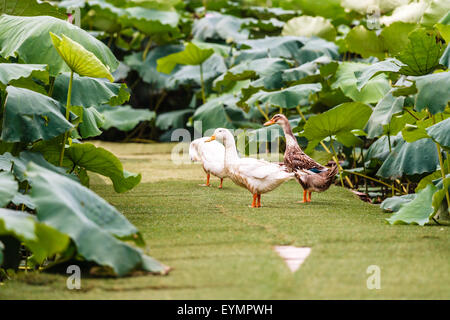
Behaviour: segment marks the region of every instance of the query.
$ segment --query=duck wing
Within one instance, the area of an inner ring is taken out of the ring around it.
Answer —
[[[240,174],[249,178],[258,179],[265,179],[272,176],[277,175],[289,176],[289,174],[281,167],[277,164],[271,163],[264,160],[257,159],[251,158],[240,158],[238,165],[238,169]]]
[[[314,173],[318,173],[322,171],[326,168],[318,163],[300,150],[292,150],[287,150],[284,161],[286,166],[293,170],[306,169],[316,171],[318,171]]]

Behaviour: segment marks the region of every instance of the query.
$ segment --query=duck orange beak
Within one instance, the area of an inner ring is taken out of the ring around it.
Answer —
[[[205,142],[210,142],[216,140],[215,135],[211,136],[208,140],[205,140]]]
[[[264,126],[266,126],[270,125],[275,124],[275,123],[272,119],[264,123]]]

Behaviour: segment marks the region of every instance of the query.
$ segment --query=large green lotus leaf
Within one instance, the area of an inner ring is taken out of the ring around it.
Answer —
[[[87,77],[81,77],[74,74],[72,86],[71,105],[75,106],[92,107],[104,104],[115,105],[120,105],[129,100],[130,94],[125,83],[112,83],[99,79]],[[53,97],[64,105],[67,100],[67,95],[70,78],[70,73],[62,73],[56,79],[54,85]]]
[[[360,25],[355,27],[346,35],[345,40],[349,51],[359,54],[364,58],[368,58],[372,56],[382,59],[385,57],[383,41],[379,38],[374,30],[367,30],[364,26]]]
[[[448,148],[450,148],[450,118],[448,118],[434,125],[427,128],[426,130],[429,136],[432,138],[442,146]]]
[[[67,247],[70,241],[68,236],[51,227],[46,224],[36,221],[36,218],[32,215],[23,212],[6,209],[0,209],[0,235],[9,235],[14,237],[23,243],[33,254],[33,258],[36,262],[41,263],[48,257],[50,257],[58,253],[62,253]]]
[[[233,49],[231,46],[227,45],[214,43],[206,42],[194,39],[192,41],[195,45],[201,49],[213,49],[215,53],[220,55],[225,58],[229,57],[231,54]]]
[[[11,201],[14,205],[19,206],[25,205],[28,208],[32,210],[33,210],[36,208],[29,195],[20,193],[17,193]]]
[[[366,128],[368,133],[367,137],[370,139],[377,137],[383,134],[383,126],[388,125],[391,121],[392,116],[403,111],[403,108],[405,97],[394,97],[390,91],[388,94],[379,101],[373,110],[373,112],[368,120]]]
[[[444,111],[450,99],[450,82],[450,72],[448,71],[416,77],[413,78],[418,92],[415,98],[415,108],[418,112],[427,108],[433,115]]]
[[[72,106],[71,108],[72,112],[76,113],[82,121],[78,125],[78,130],[82,138],[89,138],[99,136],[102,132],[100,129],[103,125],[105,121],[103,115],[99,113],[95,107],[84,108],[77,106]]]
[[[288,21],[283,28],[282,35],[285,36],[303,36],[307,37],[316,36],[331,41],[335,40],[336,34],[336,30],[329,20],[324,18],[320,16],[313,17],[303,15],[305,16],[296,17]]]
[[[237,100],[234,96],[230,94],[226,94],[213,99],[211,99],[197,109],[196,108],[195,112],[192,117],[193,121],[201,121],[203,134],[207,129],[214,129],[220,127],[228,128],[233,129],[234,127],[231,119],[226,112],[226,108],[233,108]]]
[[[402,130],[402,135],[405,141],[409,142],[413,142],[424,138],[430,138],[426,131],[426,128],[432,125],[432,119],[428,119],[424,120],[419,120],[414,124],[406,124],[404,128]]]
[[[87,32],[65,21],[55,18],[46,16],[30,17],[21,17],[2,15],[0,17],[0,54],[5,58],[18,55],[23,62],[30,64],[47,64],[49,67],[49,72],[51,76],[56,76],[61,72],[68,72],[70,70],[53,45],[49,32],[59,35],[63,34],[82,45],[85,49],[91,52],[106,66],[112,71],[116,69],[119,63],[113,54],[106,45],[92,36]]]
[[[439,32],[439,36],[444,39],[447,44],[450,43],[450,24],[445,25],[443,24],[436,24],[435,27]]]
[[[374,6],[374,1],[368,0],[341,0],[340,5],[348,11],[352,10],[364,15],[368,14],[370,12],[369,9]],[[401,5],[409,3],[410,0],[398,0],[394,1],[390,0],[380,0],[375,2],[381,13],[386,13],[391,11],[397,7],[401,6]]]
[[[201,84],[200,69],[200,65],[188,65],[184,66],[181,66],[179,70],[171,74],[167,82],[167,89],[175,89],[181,85],[185,85],[194,83],[200,86]],[[227,71],[227,67],[223,58],[223,57],[217,54],[214,54],[202,64],[203,78],[204,82],[208,84],[219,75]]]
[[[14,177],[14,175],[10,172],[0,172],[0,207],[3,207],[7,205],[15,196],[18,192],[18,184]]]
[[[110,108],[103,108],[101,112],[105,120],[102,128],[106,130],[113,127],[118,129],[122,131],[129,131],[136,127],[141,121],[150,121],[154,119],[156,115],[155,112],[144,109],[135,109],[128,105],[118,107]]]
[[[387,198],[380,204],[380,208],[386,211],[390,211],[395,212],[399,211],[403,205],[408,203],[412,201],[416,198],[417,194],[413,193],[414,194],[409,194],[401,196],[395,196]]]
[[[400,0],[404,2],[404,3],[400,5],[395,5],[396,1],[389,1],[394,4],[395,8],[390,15],[383,15],[379,20],[381,24],[389,26],[391,24],[397,22],[414,23],[418,24],[425,10],[428,5],[427,1],[418,1]]]
[[[366,103],[376,103],[385,96],[390,89],[389,82],[384,74],[380,74],[367,81],[366,85],[360,90],[358,90],[357,83],[357,79],[355,75],[356,72],[365,70],[368,66],[366,64],[354,62],[344,62],[339,65],[336,74],[336,80],[332,85],[332,89],[340,88],[345,95],[355,101]]]
[[[419,76],[431,73],[439,64],[439,60],[444,50],[441,43],[436,39],[436,35],[433,31],[431,34],[426,29],[418,28],[409,33],[408,37],[409,41],[405,49],[400,52],[396,57],[403,63],[407,65],[400,69],[400,73],[407,75]]]
[[[271,18],[267,20],[257,19],[251,19],[250,21],[246,22],[241,25],[243,29],[249,29],[253,37],[260,35],[279,35],[282,29],[285,24],[286,23],[275,18]]]
[[[111,34],[120,31],[123,27],[118,19],[123,15],[125,15],[125,11],[123,8],[119,8],[110,3],[103,0],[89,0],[85,2],[88,4],[88,14],[83,16],[83,22],[86,22],[92,28],[96,30],[101,30]],[[86,3],[82,3],[83,6]]]
[[[300,0],[296,0],[300,8],[302,9],[303,13],[312,16],[321,16],[330,19],[334,21],[339,20],[347,20],[347,15],[344,8],[341,5],[341,0],[326,0],[318,1]]]
[[[7,1],[0,2],[0,14],[6,14],[16,16],[51,16],[62,19],[66,19],[67,15],[61,10],[47,2],[39,2],[35,0],[9,0]]]
[[[31,197],[37,208],[37,216],[39,220],[70,236],[75,243],[79,254],[89,261],[93,261],[101,265],[108,266],[119,276],[125,275],[134,269],[143,268],[143,254],[137,249],[118,239],[138,239],[142,239],[136,228],[120,213],[111,205],[87,188],[71,180],[31,163],[28,167],[27,175],[31,177]],[[166,269],[162,264],[157,264],[154,269],[149,271],[163,273]]]
[[[398,135],[387,137],[389,136],[385,135],[376,140],[369,148],[366,155],[366,159],[376,159],[380,161],[380,162],[384,162],[390,153],[389,144],[389,138],[391,143],[391,147],[394,148],[399,142],[403,141],[401,134],[396,134]]]
[[[439,169],[432,173],[426,176],[420,180],[415,189],[415,192],[419,192],[418,191],[425,188],[428,184],[433,183],[433,181],[441,179],[442,181],[442,172],[440,168]],[[450,159],[446,159],[443,166],[445,175],[449,174],[449,168],[450,168],[448,163]]]
[[[227,70],[227,72],[218,77],[214,80],[213,85],[216,91],[221,91],[221,88],[228,88],[236,83],[236,81],[240,81],[250,79],[254,79],[258,77],[269,77],[278,72],[288,69],[290,66],[284,59],[276,58],[263,58],[250,61],[245,61]]]
[[[82,45],[63,34],[61,38],[50,31],[50,36],[55,47],[59,54],[64,60],[71,70],[77,73],[78,75],[96,78],[106,78],[114,83],[114,79],[108,68],[91,52],[85,49]]]
[[[428,27],[432,27],[435,23],[441,22],[447,17],[450,10],[450,2],[448,1],[436,0],[432,0],[428,7],[426,9],[423,15],[421,20],[421,24]]]
[[[391,152],[378,171],[377,175],[382,177],[395,179],[407,175],[408,176],[434,172],[439,164],[439,160],[435,143],[430,139],[421,139],[411,143],[404,141],[400,141]]]
[[[438,214],[442,207],[443,202],[445,202],[444,206],[443,206],[446,211],[445,213],[446,213],[448,217],[449,209],[445,200],[444,199],[450,192],[450,175],[447,174],[444,179],[441,178],[439,182],[436,185],[439,189],[433,196],[432,204],[434,209],[434,214]]]
[[[161,58],[157,60],[157,71],[165,73],[170,74],[177,64],[186,65],[201,65],[214,53],[214,49],[201,49],[192,43],[188,43],[183,51],[171,54],[165,57]]]
[[[234,62],[237,64],[247,60],[251,60],[269,57],[276,58],[276,57],[294,59],[300,64],[315,60],[319,57],[326,55],[333,59],[337,59],[339,56],[337,46],[332,42],[323,39],[311,37],[311,38],[288,36],[282,37],[268,37],[261,39],[243,40],[237,42],[241,50],[236,53]]]
[[[65,176],[78,182],[77,177],[72,174],[66,173],[66,169],[54,165],[48,162],[43,156],[43,155],[37,152],[26,151],[22,151],[18,157],[14,157],[8,151],[0,156],[0,169],[7,171],[12,171],[16,179],[21,182],[25,181],[29,179],[25,174],[27,166],[29,162],[33,162],[49,170]],[[56,159],[55,164],[59,159],[60,146],[55,144],[54,144],[56,151]],[[39,142],[38,144],[43,143]]]
[[[181,128],[185,127],[186,123],[188,117],[194,113],[194,109],[188,108],[174,111],[171,111],[159,114],[156,119],[156,123],[155,123],[158,128],[162,130],[166,130],[170,128]]]
[[[240,50],[235,54],[235,64],[238,64],[246,60],[251,60],[270,57],[273,58],[295,58],[299,51],[304,45],[306,40],[298,37],[268,37],[261,39],[242,40],[237,42]]]
[[[213,13],[208,13],[208,16],[194,21],[192,32],[194,39],[205,41],[210,40],[224,40],[228,42],[248,39],[250,32],[246,29],[242,29],[242,24],[250,22],[254,19],[243,19],[228,15],[223,15],[215,12]]]
[[[153,36],[156,40],[159,34],[167,38],[170,33],[173,36],[178,36],[180,32],[177,27],[180,19],[179,14],[175,11],[163,11],[138,7],[125,8],[125,14],[118,19],[125,26],[131,26],[148,35]]]
[[[67,131],[73,127],[71,123],[67,121],[63,115],[65,109],[55,100],[49,97],[30,90],[8,86],[6,90],[8,94],[4,112],[3,124],[1,140],[8,142],[22,142],[27,143],[39,140],[49,140]]]
[[[447,45],[446,49],[445,50],[440,59],[439,63],[447,67],[448,69],[450,66],[450,45]]]
[[[297,83],[301,80],[303,81],[307,81],[307,79],[313,79],[312,76],[320,74],[320,68],[332,62],[331,58],[327,56],[322,56],[312,61],[307,62],[297,67],[285,70],[284,70],[282,75],[283,81],[290,83],[290,84]]]
[[[142,177],[140,174],[135,174],[125,171],[119,159],[113,154],[107,150],[89,143],[84,143],[80,144],[72,144],[66,151],[67,157],[76,165],[86,169],[87,170],[109,177],[113,183],[114,188],[116,192],[125,192],[135,187],[140,181]]]
[[[417,28],[417,23],[407,23],[399,21],[393,23],[388,26],[383,28],[379,36],[383,44],[383,48],[389,52],[391,56],[395,55],[402,51],[407,45],[409,40],[408,35],[413,29]]]
[[[301,64],[308,62],[313,61],[323,56],[327,56],[335,60],[339,59],[338,46],[333,42],[327,41],[323,39],[319,38],[311,37],[313,38],[305,38],[305,45],[298,51],[294,57],[297,62]]]
[[[311,142],[307,145],[309,150],[316,144],[325,138],[336,135],[339,140],[339,136],[345,139],[350,134],[354,134],[350,131],[354,129],[363,129],[367,122],[372,112],[372,108],[370,106],[357,102],[349,102],[337,106],[323,113],[316,115],[310,117],[306,123],[302,135],[306,137]]]
[[[159,46],[149,51],[147,55],[145,60],[142,59],[142,53],[140,52],[134,53],[125,57],[124,62],[133,70],[137,71],[144,82],[151,84],[153,88],[160,89],[164,89],[166,85],[169,75],[157,71],[157,60],[170,54],[179,52],[183,50],[183,46],[179,45],[165,45],[163,46]],[[179,68],[175,68],[171,74],[179,70]]]
[[[368,83],[368,81],[378,74],[388,72],[398,72],[403,65],[401,62],[395,59],[387,59],[367,66],[354,72],[355,76],[357,80],[357,89],[360,90]]]
[[[116,6],[121,8],[136,7],[136,6],[151,9],[166,11],[170,11],[175,10],[175,6],[176,8],[183,4],[181,0],[98,0],[101,1],[106,1],[115,5]],[[87,1],[93,1],[89,0]]]
[[[418,192],[414,200],[402,205],[399,211],[393,214],[390,218],[386,219],[390,224],[417,224],[422,226],[429,222],[434,212],[434,209],[432,205],[433,195],[437,190],[437,189],[434,185],[430,184],[424,189]]]
[[[4,63],[0,63],[0,88],[4,89],[7,85],[12,84],[18,80],[35,78],[41,81],[45,84],[48,84],[49,80],[48,68],[46,65],[36,64],[26,64]]]
[[[302,106],[310,104],[310,95],[319,92],[322,88],[321,83],[316,83],[312,84],[302,84],[286,88],[279,91],[268,92],[262,90],[256,93],[245,103],[249,106],[256,106],[256,104],[273,106],[282,108],[289,109],[295,108],[300,105]]]
[[[247,6],[249,7],[241,8],[245,12],[245,16],[250,16],[254,17],[258,19],[264,19],[277,18],[283,21],[286,21],[302,13],[301,11],[297,10],[293,10],[285,9],[277,7],[273,7],[251,6]]]

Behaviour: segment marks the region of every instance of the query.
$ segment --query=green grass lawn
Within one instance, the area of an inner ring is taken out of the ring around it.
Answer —
[[[140,229],[150,248],[151,255],[173,268],[168,276],[136,276],[117,279],[82,278],[82,290],[66,290],[66,276],[50,274],[20,274],[0,287],[0,299],[261,299],[450,299],[450,234],[448,226],[390,226],[383,220],[389,216],[377,207],[361,201],[347,189],[332,186],[327,192],[313,195],[313,202],[308,204],[296,203],[302,196],[302,188],[294,181],[289,181],[271,193],[262,196],[263,209],[248,209],[252,194],[225,179],[223,190],[217,189],[218,179],[213,179],[213,187],[207,188],[197,186],[204,182],[202,169],[198,164],[175,166],[170,161],[170,145],[116,145],[102,143],[122,158],[126,169],[143,172],[143,183],[127,194],[116,194],[111,186],[98,177],[92,177],[92,189],[119,209]],[[284,262],[273,250],[273,245],[311,246],[312,252],[298,271],[292,274]],[[366,270],[371,264],[381,267],[381,290],[369,290],[366,286]]]

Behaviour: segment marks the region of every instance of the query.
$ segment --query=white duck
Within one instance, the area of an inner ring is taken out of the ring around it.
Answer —
[[[201,162],[204,170],[207,175],[207,179],[206,184],[201,186],[210,186],[210,174],[212,174],[220,179],[220,183],[219,188],[222,190],[223,180],[226,176],[226,172],[224,166],[224,161],[225,149],[223,145],[215,141],[212,143],[205,143],[205,141],[210,139],[210,137],[203,137],[195,140],[191,142],[189,149],[189,154],[191,161]]]
[[[252,208],[261,207],[261,194],[272,191],[284,182],[294,177],[294,173],[288,173],[285,167],[259,159],[251,158],[240,158],[238,155],[233,135],[229,130],[222,128],[218,128],[207,142],[215,140],[222,142],[225,147],[225,153],[224,164],[227,176],[236,184],[249,190],[253,195]]]

